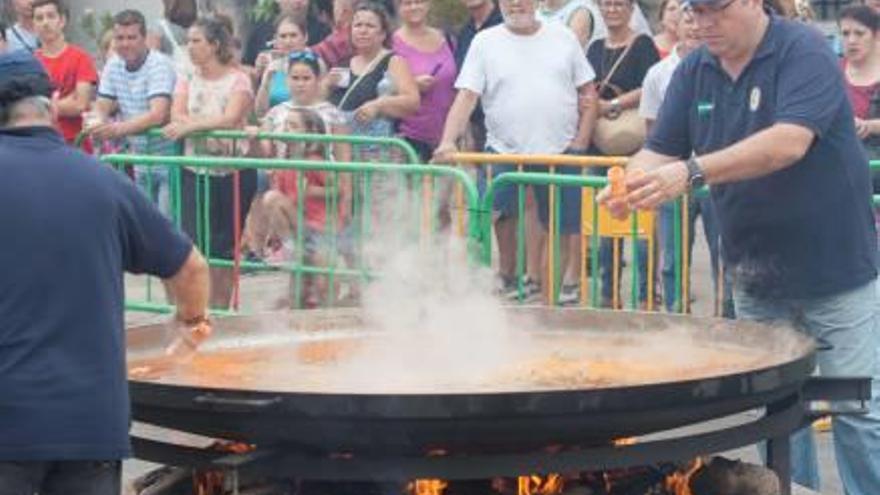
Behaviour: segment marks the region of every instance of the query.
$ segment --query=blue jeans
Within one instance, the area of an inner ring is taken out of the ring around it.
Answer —
[[[674,227],[675,213],[674,206],[671,202],[661,206],[659,213],[658,231],[659,243],[661,251],[661,276],[663,283],[664,306],[668,312],[677,312],[679,307],[678,288],[675,278],[676,267],[675,252],[675,234]],[[718,294],[718,277],[721,249],[721,234],[711,197],[692,198],[688,204],[688,233],[688,259],[692,260],[693,247],[696,236],[694,230],[697,217],[702,216],[704,233],[710,254],[711,270],[715,294]],[[721,302],[721,315],[728,318],[734,318],[734,309],[732,289],[732,277],[730,271],[725,271],[723,283],[723,298]],[[683,276],[690,277],[690,266],[683,272]]]
[[[121,491],[121,461],[68,461],[44,462],[38,461],[22,462],[0,461],[0,494],[7,495],[59,495],[118,495]]]
[[[135,166],[135,176],[138,187],[146,194],[162,213],[169,217],[171,217],[169,172],[168,168],[161,166]]]
[[[781,321],[794,325],[798,330],[832,346],[831,350],[818,351],[818,366],[822,376],[873,376],[870,414],[859,416],[838,416],[833,421],[834,442],[839,474],[847,495],[880,495],[880,362],[878,358],[878,343],[880,339],[880,297],[876,280],[867,285],[827,297],[803,299],[779,299],[771,300],[756,298],[735,287],[734,292],[737,314],[740,318],[764,322]],[[815,443],[811,428],[805,428],[792,435],[792,480],[817,491],[820,483]]]
[[[603,303],[608,303],[613,300],[613,263],[614,257],[613,242],[620,242],[619,257],[623,260],[625,243],[620,239],[602,238],[600,242],[599,255],[599,261],[602,284],[601,288]],[[637,240],[636,247],[638,266],[638,292],[639,302],[647,301],[648,261],[647,240]],[[618,293],[620,289],[623,272],[623,262],[618,262]],[[622,297],[620,301],[626,301],[630,297]]]

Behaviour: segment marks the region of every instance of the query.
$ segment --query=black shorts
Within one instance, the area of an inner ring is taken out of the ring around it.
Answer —
[[[181,175],[181,227],[207,257],[232,259],[235,252],[235,240],[236,226],[240,237],[243,230],[244,222],[257,189],[257,171],[253,169],[222,175],[210,175],[197,173],[183,168]],[[235,198],[236,174],[238,175],[239,211],[236,217]]]

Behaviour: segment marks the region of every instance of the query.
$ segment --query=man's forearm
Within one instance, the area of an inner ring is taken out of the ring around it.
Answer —
[[[741,181],[765,176],[794,164],[806,154],[814,138],[812,131],[799,125],[791,124],[776,124],[728,147],[713,153],[698,157],[704,175],[708,184],[720,184]]]
[[[194,247],[188,258],[181,269],[167,282],[173,298],[177,307],[177,317],[185,321],[204,316],[207,310],[209,295],[210,279],[208,265],[199,252]]]
[[[627,171],[633,171],[639,169],[647,172],[659,166],[674,162],[680,158],[658,153],[647,148],[643,148],[630,158],[626,167]]]
[[[598,112],[598,107],[593,104],[589,105],[579,105],[580,110],[577,133],[570,146],[582,149],[588,148],[590,143]],[[597,98],[591,84],[579,91],[579,99],[586,99]]]
[[[480,96],[467,90],[460,90],[455,99],[447,115],[445,124],[441,140],[442,143],[453,143],[459,139],[464,133],[469,120]]]
[[[78,117],[84,112],[88,110],[88,103],[84,101],[75,94],[72,94],[57,101],[58,114],[63,117]]]
[[[166,115],[164,115],[160,112],[149,112],[120,123],[121,134],[126,136],[142,134],[151,129],[166,124],[168,120]]]

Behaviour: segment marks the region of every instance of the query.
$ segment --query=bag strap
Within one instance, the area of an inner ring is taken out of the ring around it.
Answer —
[[[636,36],[633,36],[628,42],[624,50],[615,62],[614,64],[599,86],[600,90],[608,85],[610,80],[627,55],[634,44]]]
[[[362,81],[372,73],[380,64],[393,55],[393,52],[389,51],[380,56],[375,57],[365,69],[363,73],[351,84],[349,88],[345,93],[337,106],[339,109],[343,108],[345,103]]]
[[[24,38],[19,31],[17,26],[13,25],[10,30],[19,42],[28,52],[33,53],[38,46],[31,46]],[[39,41],[38,44],[39,46]]]

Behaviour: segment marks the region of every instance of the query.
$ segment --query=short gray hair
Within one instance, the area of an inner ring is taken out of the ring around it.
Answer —
[[[49,121],[52,117],[52,107],[51,100],[45,96],[35,95],[18,100],[0,108],[0,127],[4,128],[13,127],[17,121],[27,116],[35,116],[42,117]]]

